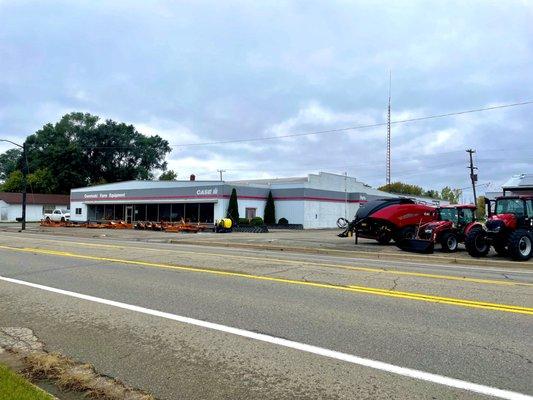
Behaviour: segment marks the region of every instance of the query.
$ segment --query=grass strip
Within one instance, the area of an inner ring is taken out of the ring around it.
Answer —
[[[33,385],[21,376],[12,371],[2,364],[0,364],[0,400],[11,400],[15,399],[20,400],[51,400],[54,398]]]

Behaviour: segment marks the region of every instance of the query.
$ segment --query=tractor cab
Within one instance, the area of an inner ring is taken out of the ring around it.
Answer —
[[[438,219],[442,221],[450,221],[455,228],[456,226],[459,230],[476,221],[475,215],[476,207],[475,205],[455,205],[453,206],[443,206],[437,210],[438,215]]]
[[[500,197],[496,199],[494,210],[494,214],[490,213],[487,223],[487,230],[492,231],[498,231],[503,229],[512,230],[523,228],[530,228],[533,223],[533,196],[529,197],[516,196],[514,197]]]

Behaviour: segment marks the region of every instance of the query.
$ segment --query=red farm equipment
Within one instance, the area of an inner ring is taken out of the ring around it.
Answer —
[[[413,200],[405,198],[388,198],[386,199],[373,200],[364,204],[359,208],[353,221],[349,223],[344,218],[340,218],[337,222],[338,226],[346,229],[342,233],[337,236],[342,237],[348,237],[352,232],[355,236],[356,245],[359,237],[373,239],[377,240],[381,244],[387,244],[392,240],[398,241],[404,238],[413,237],[417,226],[435,220],[435,207],[417,203]]]
[[[495,202],[493,214],[491,208],[491,202],[486,201],[488,205],[488,218],[484,225],[483,229],[471,231],[466,237],[465,244],[467,250],[472,257],[482,257],[488,255],[491,245],[499,255],[508,256],[514,260],[521,261],[525,261],[529,259],[533,256],[533,195],[527,196],[510,196],[498,197]]]
[[[436,243],[440,245],[443,252],[456,252],[459,243],[464,243],[467,235],[474,230],[482,230],[482,225],[476,219],[475,215],[476,209],[476,205],[454,205],[452,206],[444,206],[437,208],[434,212],[436,220],[423,224],[418,227],[414,238],[405,238],[397,242],[398,247],[405,251],[429,254],[433,252]]]

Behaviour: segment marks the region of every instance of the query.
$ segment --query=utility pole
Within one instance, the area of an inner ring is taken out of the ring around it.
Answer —
[[[22,146],[23,168],[23,182],[22,205],[22,223],[21,230],[26,230],[26,214],[27,192],[27,180],[28,168],[26,148],[26,143],[24,142]]]
[[[219,172],[220,176],[220,181],[223,181],[223,173],[227,171],[222,169],[221,169],[216,171],[218,171]]]
[[[22,204],[22,216],[21,214],[22,223],[21,230],[26,230],[26,213],[27,185],[28,163],[26,147],[26,143],[25,142],[21,145],[6,139],[0,139],[1,142],[6,142],[14,145],[22,149],[23,167],[22,166],[23,181]]]
[[[391,71],[389,71],[389,84],[388,107],[387,131],[387,141],[386,162],[386,185],[390,187],[391,181]]]
[[[478,179],[478,175],[474,171],[478,169],[478,168],[473,165],[473,155],[476,151],[472,149],[467,149],[466,152],[470,154],[469,155],[470,164],[468,168],[470,169],[470,177],[472,185],[474,200],[474,204],[477,205],[476,184],[476,183]]]
[[[348,200],[347,183],[347,172],[344,172],[344,177],[345,201],[345,213],[344,211],[345,217],[343,218],[347,219],[347,208]]]

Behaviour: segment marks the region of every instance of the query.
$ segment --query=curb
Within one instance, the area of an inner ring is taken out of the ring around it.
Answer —
[[[494,267],[507,267],[533,269],[533,263],[529,262],[521,262],[505,260],[498,260],[470,258],[446,257],[435,255],[420,255],[409,253],[391,253],[350,250],[341,250],[325,248],[314,248],[283,246],[243,243],[239,243],[208,241],[199,241],[179,240],[171,239],[169,243],[201,246],[203,245],[208,246],[232,248],[242,248],[300,253],[330,255],[348,258],[362,258],[395,261],[417,261],[429,264],[455,264],[475,266]]]

